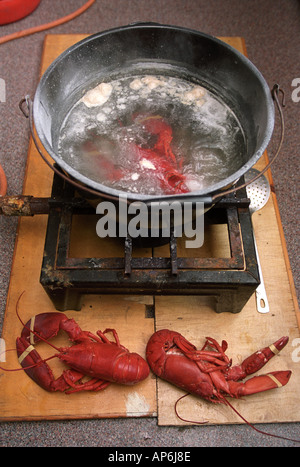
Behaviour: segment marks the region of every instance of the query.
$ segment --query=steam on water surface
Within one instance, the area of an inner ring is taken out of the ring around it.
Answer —
[[[65,118],[61,128],[58,147],[60,156],[71,166],[86,177],[104,185],[127,192],[157,195],[167,193],[157,175],[158,165],[152,162],[150,156],[145,158],[136,148],[153,149],[158,139],[158,135],[145,126],[145,122],[149,117],[163,121],[172,128],[170,143],[172,151],[176,158],[176,163],[169,161],[159,163],[162,174],[167,179],[174,166],[184,176],[186,186],[191,192],[204,189],[228,177],[242,166],[245,152],[245,142],[242,129],[236,117],[229,107],[209,91],[191,82],[175,77],[146,75],[126,77],[106,83],[102,83],[85,94],[72,108]]]

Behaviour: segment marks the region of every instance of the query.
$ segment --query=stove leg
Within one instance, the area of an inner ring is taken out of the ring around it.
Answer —
[[[56,309],[56,310],[60,311],[64,311],[71,310],[80,311],[82,306],[82,294],[78,291],[67,288],[68,289],[56,289],[45,287],[44,288]]]
[[[244,287],[240,286],[235,290],[230,290],[232,289],[219,291],[216,297],[216,313],[226,312],[237,313],[241,312],[244,307],[250,298],[253,294],[256,288]]]

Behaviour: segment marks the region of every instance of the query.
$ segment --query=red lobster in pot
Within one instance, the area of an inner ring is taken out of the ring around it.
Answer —
[[[152,148],[148,149],[135,144],[130,145],[131,156],[142,171],[148,173],[148,176],[154,177],[159,183],[161,188],[165,194],[170,194],[187,193],[190,191],[185,184],[186,179],[185,175],[181,172],[181,163],[177,161],[176,157],[172,150],[171,145],[173,137],[173,131],[170,125],[159,115],[147,115],[139,114],[133,118],[134,123],[139,125],[150,135],[155,137],[156,141]]]
[[[171,147],[171,143],[173,138],[173,131],[170,125],[159,115],[151,115],[137,114],[132,117],[132,121],[129,129],[132,130],[132,125],[146,132],[151,141],[151,148],[146,148],[132,142],[128,142],[128,138],[127,129],[120,123],[124,140],[121,139],[121,147],[116,142],[110,141],[104,137],[96,136],[89,141],[84,142],[81,149],[87,157],[96,157],[95,165],[99,167],[103,176],[110,182],[119,182],[122,180],[132,180],[131,176],[146,178],[157,182],[164,194],[174,194],[185,193],[190,191],[186,185],[186,177],[182,172],[181,167],[181,163],[177,161]],[[127,154],[127,165],[117,166],[118,158],[118,151],[122,151]]]
[[[120,344],[118,336],[114,329],[107,329],[103,332],[97,330],[97,335],[82,330],[74,320],[59,312],[42,313],[35,316],[25,324],[21,336],[16,339],[18,360],[26,372],[38,385],[50,392],[59,391],[69,393],[83,391],[98,391],[104,389],[112,382],[127,385],[133,385],[145,379],[149,374],[149,368],[147,363],[140,355],[130,352]],[[59,352],[46,360],[57,357],[71,368],[65,370],[59,378],[55,379],[52,371],[46,361],[42,359],[33,345],[40,341],[45,341]],[[64,330],[74,344],[70,347],[58,348],[47,340],[56,336],[59,330]],[[109,340],[106,335],[109,331],[113,334],[115,342]],[[88,381],[82,382],[84,376],[90,377]]]
[[[276,371],[250,378],[245,382],[240,381],[262,368],[272,357],[283,349],[288,341],[288,337],[282,337],[272,344],[254,353],[244,360],[241,364],[232,366],[232,362],[225,353],[227,349],[227,342],[223,340],[220,346],[215,339],[207,337],[204,345],[200,351],[178,332],[163,329],[153,334],[148,342],[146,350],[146,357],[152,371],[161,378],[190,393],[215,403],[223,403],[230,406],[246,423],[260,433],[275,437],[279,436],[260,431],[244,419],[228,401],[225,396],[237,398],[261,392],[286,385],[290,379],[291,371]],[[175,407],[176,415],[183,420],[188,421],[179,416]],[[300,440],[291,440],[298,442]]]
[[[173,194],[186,193],[190,191],[185,184],[186,179],[185,175],[181,172],[181,162],[178,163],[175,155],[172,150],[171,145],[173,137],[173,131],[170,125],[159,115],[139,115],[134,118],[135,122],[139,124],[151,135],[156,135],[156,141],[151,149],[145,149],[138,145],[133,145],[132,150],[140,166],[149,169],[149,175],[158,179],[161,187],[165,194]]]

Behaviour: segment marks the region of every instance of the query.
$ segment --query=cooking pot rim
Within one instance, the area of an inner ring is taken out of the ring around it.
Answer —
[[[236,55],[242,63],[246,65],[259,81],[265,94],[267,121],[265,133],[259,148],[242,167],[226,178],[221,181],[203,189],[187,193],[180,194],[181,199],[187,198],[204,196],[218,192],[233,184],[238,180],[260,159],[268,145],[272,135],[274,126],[274,106],[270,90],[262,74],[248,58],[230,45],[211,35],[192,29],[179,26],[168,25],[156,23],[135,23],[110,29],[93,34],[79,41],[67,49],[54,60],[43,74],[38,84],[35,94],[33,104],[33,116],[35,128],[41,142],[46,150],[53,159],[65,172],[78,181],[103,195],[107,194],[116,198],[121,195],[126,195],[129,200],[151,200],[168,198],[169,199],[178,199],[179,195],[158,195],[156,196],[137,193],[126,192],[109,187],[93,180],[87,177],[73,168],[56,154],[53,150],[43,130],[41,119],[39,116],[39,106],[41,103],[41,92],[43,84],[56,66],[60,62],[77,49],[86,44],[93,41],[97,38],[131,29],[136,29],[147,28],[176,30],[181,32],[195,35],[209,40],[218,44]]]

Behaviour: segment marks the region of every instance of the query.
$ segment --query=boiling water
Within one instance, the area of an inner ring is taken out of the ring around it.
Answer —
[[[168,190],[169,177],[174,170],[183,175],[186,191],[195,191],[205,189],[231,175],[244,164],[245,150],[245,139],[237,118],[227,105],[206,89],[188,81],[174,77],[146,75],[122,78],[108,83],[102,83],[84,95],[73,107],[65,118],[61,128],[58,146],[59,155],[71,166],[86,177],[104,185],[127,192],[151,195],[173,193],[181,189],[173,186]],[[172,132],[167,135],[168,143],[176,162],[160,152],[154,162],[148,149],[153,149],[158,142],[159,134],[146,126],[150,119],[166,123]]]

